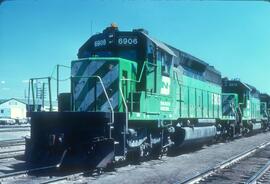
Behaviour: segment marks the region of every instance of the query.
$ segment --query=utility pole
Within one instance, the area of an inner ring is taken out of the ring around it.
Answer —
[[[59,69],[60,65],[58,63],[57,66],[57,100],[58,102],[59,88]]]

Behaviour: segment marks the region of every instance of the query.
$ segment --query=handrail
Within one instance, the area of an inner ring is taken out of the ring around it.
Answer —
[[[114,110],[109,98],[103,82],[100,76],[96,75],[93,76],[87,77],[78,76],[72,77],[71,78],[71,83],[73,83],[73,78],[98,78],[100,82],[104,92],[107,100],[109,104],[111,112],[111,123],[110,121],[109,126],[113,124],[114,124]],[[111,139],[111,127],[109,133],[110,133],[109,136]]]
[[[60,75],[59,70],[60,72],[60,67],[67,68],[71,68],[71,67],[64,65],[58,64],[56,65],[57,71],[57,79],[56,77],[57,85],[57,99],[58,101],[59,91],[59,84],[60,78],[59,80]]]
[[[129,81],[137,83],[140,83],[141,81],[142,76],[146,63],[147,63],[149,62],[145,61],[141,70],[140,75],[138,80],[128,79],[120,79],[122,80]]]
[[[178,85],[181,86],[182,84],[180,82],[179,78],[177,77],[179,77],[177,72],[176,71],[176,76]]]
[[[49,101],[50,111],[52,111],[52,102],[51,87],[51,77],[40,77],[36,78],[30,78],[29,81],[28,97],[28,110],[30,110],[30,92],[32,92],[32,99],[34,110],[34,111],[36,110],[35,97],[34,82],[34,80],[42,80],[47,79],[48,81],[48,85],[49,97]]]
[[[126,125],[126,135],[128,132],[128,107],[125,100],[122,89],[122,78],[121,80],[121,86],[119,86],[119,90],[124,104],[125,108],[126,116],[126,121],[125,119],[126,123],[125,122]]]
[[[121,94],[122,99],[123,99],[126,111],[126,122],[127,120],[128,118],[128,109],[125,98],[124,97],[123,92],[121,88],[122,84],[122,81],[128,81],[136,83],[140,83],[141,81],[143,72],[146,66],[146,63],[149,63],[146,61],[144,61],[143,67],[142,67],[139,78],[138,80],[128,79],[120,79],[121,83],[121,87],[120,85],[119,90]],[[126,127],[128,127],[128,122],[127,122],[126,123]],[[131,94],[133,98],[133,91]],[[133,104],[132,105],[133,107]]]
[[[149,64],[155,67],[157,67],[157,65],[149,62],[148,61],[144,61],[140,74],[139,78],[138,80],[128,79],[119,79],[121,80],[121,84],[122,86],[122,81],[128,81],[136,83],[140,83],[142,78],[142,77],[145,67],[147,67],[146,63],[147,64]],[[125,104],[124,104],[126,107],[125,106],[126,110],[128,110],[128,106],[127,108],[126,102],[121,88],[120,87],[120,91],[122,98],[123,99]],[[131,93],[132,95],[133,97],[133,92]],[[133,107],[133,104],[132,105]]]

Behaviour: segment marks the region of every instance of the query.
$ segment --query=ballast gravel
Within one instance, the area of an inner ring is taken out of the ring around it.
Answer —
[[[270,132],[262,133],[248,137],[245,137],[231,141],[230,142],[213,144],[209,146],[204,146],[201,148],[196,149],[187,151],[176,156],[166,156],[159,160],[154,160],[143,162],[138,165],[129,165],[117,168],[112,172],[106,172],[100,176],[80,178],[79,181],[69,181],[73,183],[108,184],[135,184],[148,183],[146,184],[157,183],[161,184],[170,183],[180,183],[191,177],[217,165],[218,164],[236,155],[253,148],[265,142],[270,141]]]

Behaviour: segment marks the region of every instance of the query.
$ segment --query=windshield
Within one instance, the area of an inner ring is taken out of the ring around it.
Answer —
[[[124,50],[120,50],[118,53],[118,57],[119,57],[130,60],[135,61],[137,60],[137,54],[136,50],[130,49],[126,49]]]

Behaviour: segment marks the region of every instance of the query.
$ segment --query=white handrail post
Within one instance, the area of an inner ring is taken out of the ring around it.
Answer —
[[[111,115],[112,113],[111,119],[112,119],[109,125],[109,136],[111,139],[111,124],[114,124],[114,112],[113,107],[111,103],[107,93],[104,85],[102,80],[100,76],[91,76],[94,77],[98,78],[100,82],[104,92],[107,100],[109,104],[111,111]]]
[[[128,131],[128,108],[123,94],[122,90],[121,86],[122,87],[122,81],[123,81],[121,78],[121,85],[120,87],[119,85],[119,89],[121,96],[122,97],[125,108],[126,116],[126,130],[125,130],[127,135]]]

